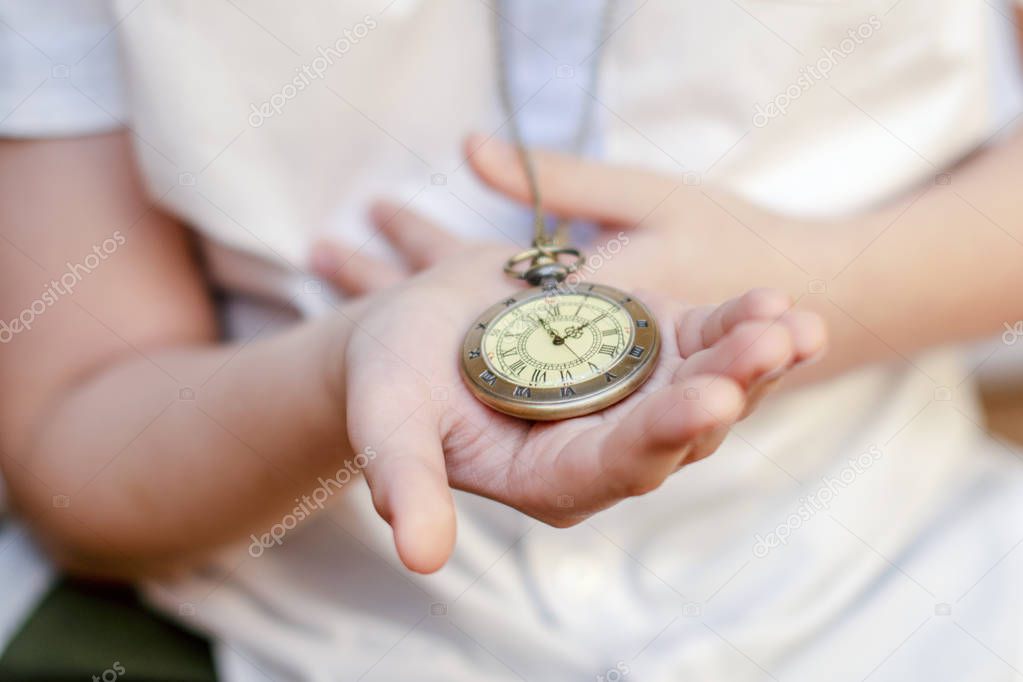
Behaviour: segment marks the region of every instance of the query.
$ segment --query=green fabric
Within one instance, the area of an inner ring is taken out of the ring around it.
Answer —
[[[155,682],[215,682],[215,675],[208,643],[144,607],[131,589],[64,580],[54,587],[0,657],[0,680],[15,680],[19,682],[55,682],[91,680],[95,676],[112,680],[116,661],[124,672],[117,680]]]

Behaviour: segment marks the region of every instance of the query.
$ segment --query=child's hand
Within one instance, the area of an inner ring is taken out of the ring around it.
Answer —
[[[627,242],[627,247],[616,251],[602,248],[598,266],[583,273],[588,278],[607,281],[620,288],[650,288],[689,301],[712,302],[723,300],[752,286],[769,286],[800,294],[816,276],[829,278],[844,269],[851,257],[866,245],[855,236],[870,233],[861,228],[843,229],[842,223],[822,224],[778,215],[703,182],[700,176],[667,173],[543,150],[532,150],[544,212],[571,219],[589,221],[604,229],[594,240],[595,245],[613,246]],[[496,191],[527,206],[531,203],[528,184],[515,147],[497,138],[474,135],[465,142],[468,162],[480,180]]]
[[[458,369],[458,350],[469,323],[486,307],[515,289],[500,269],[508,248],[460,246],[439,229],[411,213],[384,207],[374,213],[388,238],[419,267],[431,266],[402,283],[400,272],[390,273],[393,286],[361,298],[356,329],[335,372],[344,379],[350,441],[356,452],[370,446],[378,453],[365,471],[377,511],[392,525],[397,549],[407,567],[424,573],[439,569],[449,556],[456,536],[451,487],[492,498],[554,526],[570,526],[623,499],[651,491],[682,466],[712,454],[728,431],[789,368],[820,353],[826,338],[818,316],[790,311],[789,298],[773,290],[753,290],[720,306],[691,307],[648,292],[639,293],[657,316],[663,343],[658,367],[648,382],[628,399],[598,414],[551,423],[533,423],[504,416],[480,404],[463,385]],[[378,264],[356,253],[349,262],[359,281],[372,281]]]

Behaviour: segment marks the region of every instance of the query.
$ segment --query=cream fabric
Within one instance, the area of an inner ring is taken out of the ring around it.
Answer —
[[[489,501],[459,494],[459,544],[450,565],[432,577],[404,572],[362,486],[352,486],[328,512],[289,531],[284,542],[253,557],[243,542],[194,575],[147,587],[153,602],[222,642],[219,659],[226,679],[364,680],[588,679],[679,680],[955,679],[1012,680],[1021,662],[1019,520],[1023,511],[1018,464],[1004,447],[985,438],[968,374],[953,353],[935,353],[892,367],[874,368],[775,401],[739,428],[717,455],[686,470],[650,496],[627,502],[572,530],[551,530]],[[145,0],[118,26],[140,162],[151,192],[201,233],[218,284],[239,295],[256,296],[311,316],[329,309],[325,289],[303,269],[311,242],[325,233],[383,254],[363,215],[368,200],[381,194],[406,202],[465,235],[522,244],[528,229],[519,209],[486,191],[471,176],[459,153],[468,130],[499,131],[503,119],[495,99],[487,4],[473,0],[280,4],[266,0],[209,3]],[[621,2],[601,86],[600,146],[606,158],[716,183],[772,209],[802,216],[831,216],[863,210],[933,176],[996,131],[989,45],[999,19],[996,8],[971,0],[676,2]],[[529,38],[530,63],[546,63],[552,78],[578,79],[585,70],[560,55],[558,37],[532,23],[515,28]],[[270,317],[251,307],[231,317],[236,335],[252,335]],[[332,45],[340,56],[327,66],[316,60]],[[135,2],[119,0],[114,14],[126,16]]]

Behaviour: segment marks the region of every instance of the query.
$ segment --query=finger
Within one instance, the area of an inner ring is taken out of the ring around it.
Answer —
[[[711,346],[740,323],[749,320],[774,320],[785,314],[792,306],[791,298],[779,290],[762,288],[751,290],[718,306],[700,306],[689,310],[679,320],[677,334],[680,355],[685,358],[703,349]]]
[[[677,468],[678,461],[697,445],[700,438],[735,421],[743,411],[744,399],[741,389],[727,378],[690,377],[687,381],[667,386],[647,396],[623,419],[617,423],[585,432],[566,445],[561,457],[566,462],[592,458],[593,451],[598,453],[599,472],[594,483],[586,488],[590,492],[590,498],[581,502],[594,509],[602,508],[626,497],[641,495],[654,489]]]
[[[679,460],[690,456],[694,449],[716,431],[726,429],[740,417],[744,406],[744,397],[740,387],[726,378],[705,375],[691,377],[686,381],[663,388],[642,401],[623,423],[608,439],[601,451],[601,459],[605,470],[619,485],[611,491],[621,497],[641,495],[658,487],[666,477],[676,470]]]
[[[702,460],[716,452],[729,433],[732,422],[720,424],[706,435],[698,439],[694,445],[678,462],[676,470],[680,469],[685,466]],[[739,420],[749,412],[748,404],[735,421]]]
[[[746,321],[737,325],[713,346],[697,352],[688,357],[676,371],[674,381],[683,381],[694,375],[720,375],[730,378],[748,391],[762,380],[775,377],[791,366],[794,356],[792,340],[789,330],[779,322],[757,321]]]
[[[720,447],[730,430],[731,423],[721,423],[716,427],[700,436],[678,457],[674,471],[677,471],[688,465],[699,461],[711,455]],[[749,411],[748,404],[736,422]]]
[[[784,376],[779,376],[775,377],[770,377],[758,382],[747,391],[747,403],[745,411],[741,418],[744,418],[756,410],[762,400],[773,391],[774,391],[781,382]]]
[[[827,338],[826,327],[818,314],[799,311],[787,313],[780,318],[778,323],[785,326],[789,331],[793,349],[791,367],[813,363],[825,354]],[[785,374],[769,371],[747,389],[747,404],[743,418],[754,411],[763,399],[778,387]]]
[[[327,241],[320,241],[313,246],[311,262],[313,272],[344,294],[350,296],[358,296],[387,288],[403,280],[407,275],[399,268],[380,259],[365,255],[361,251]]]
[[[780,321],[789,331],[792,339],[794,352],[794,364],[810,363],[820,358],[825,351],[827,344],[827,329],[822,318],[818,314],[804,311],[792,311],[780,317]]]
[[[680,183],[671,177],[642,170],[619,167],[574,156],[541,150],[529,150],[535,165],[539,187],[543,188],[541,199],[545,210],[566,217],[579,218],[624,227],[637,225],[679,188]],[[466,155],[476,174],[488,185],[507,196],[527,204],[532,201],[526,174],[516,148],[505,141],[473,134],[466,142]]]
[[[353,446],[376,453],[365,468],[365,477],[371,491],[374,506],[382,518],[391,525],[395,544],[400,559],[411,570],[421,573],[431,573],[441,568],[453,551],[456,525],[453,501],[447,478],[443,452],[436,426],[417,411],[410,417],[405,418],[391,405],[370,405],[371,400],[363,400],[349,421]],[[395,420],[403,420],[388,436],[384,434]],[[370,425],[366,430],[360,425]]]
[[[372,221],[390,243],[398,252],[403,261],[415,272],[429,267],[458,248],[461,241],[450,233],[411,209],[386,201],[379,201],[371,207],[370,216]]]

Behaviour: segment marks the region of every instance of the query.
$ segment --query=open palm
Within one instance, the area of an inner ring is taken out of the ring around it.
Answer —
[[[451,488],[472,492],[501,502],[554,526],[569,526],[622,499],[651,491],[676,470],[713,452],[727,432],[790,367],[820,352],[825,338],[817,316],[791,311],[788,297],[773,290],[754,290],[718,306],[688,306],[648,292],[639,292],[661,326],[662,346],[656,371],[639,391],[615,406],[592,415],[555,422],[536,423],[505,416],[479,403],[460,380],[457,352],[466,329],[482,309],[515,289],[497,269],[506,249],[457,246],[451,237],[414,213],[382,205],[375,214],[382,230],[419,273],[407,278],[357,253],[336,254],[346,265],[334,271],[334,282],[351,293],[366,294],[341,374],[345,377],[349,435],[356,452],[370,446],[377,454],[365,471],[377,511],[392,525],[398,551],[406,566],[423,573],[438,569],[451,554],[456,532]],[[366,281],[385,282],[381,291],[365,291]],[[362,276],[373,267],[376,278]]]

